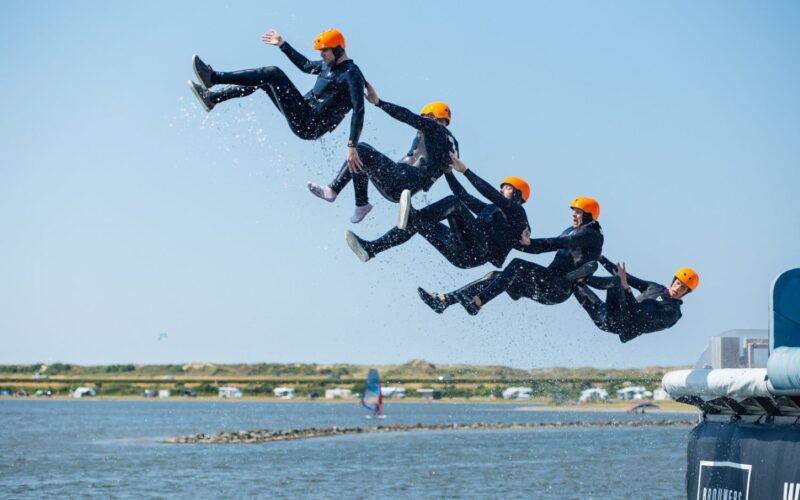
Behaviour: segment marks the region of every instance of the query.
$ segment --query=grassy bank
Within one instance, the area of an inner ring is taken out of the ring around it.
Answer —
[[[216,397],[221,386],[236,386],[249,398],[274,399],[273,390],[278,387],[292,387],[299,398],[316,394],[322,397],[327,389],[337,388],[350,389],[354,394],[361,391],[369,366],[342,364],[227,364],[199,363],[160,365],[141,365],[127,364],[84,366],[62,363],[22,365],[0,365],[0,389],[11,393],[49,391],[56,396],[66,396],[77,387],[92,387],[100,397],[138,397],[146,390],[169,390],[174,397],[189,391],[200,397]],[[554,368],[526,370],[500,366],[456,365],[435,365],[425,361],[416,360],[402,365],[375,366],[381,374],[384,387],[397,386],[406,389],[407,400],[419,400],[418,388],[434,389],[443,400],[464,401],[499,400],[504,389],[517,386],[530,387],[534,398],[541,402],[567,405],[577,400],[582,390],[594,387],[603,388],[613,397],[618,389],[629,386],[642,386],[651,391],[659,387],[664,373],[675,368],[653,367],[637,369]]]

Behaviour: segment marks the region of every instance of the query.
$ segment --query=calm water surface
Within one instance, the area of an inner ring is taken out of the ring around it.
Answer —
[[[5,498],[80,497],[125,498],[238,498],[267,497],[290,498],[550,498],[559,499],[686,498],[684,481],[688,427],[623,429],[617,428],[418,432],[358,435],[250,445],[169,445],[156,442],[160,438],[189,434],[267,428],[280,428],[377,425],[356,404],[178,401],[6,400],[0,400],[0,495]],[[494,404],[404,404],[387,405],[388,418],[380,424],[589,421],[657,419],[684,420],[694,417],[686,414],[565,413],[554,411],[524,411],[524,405]]]

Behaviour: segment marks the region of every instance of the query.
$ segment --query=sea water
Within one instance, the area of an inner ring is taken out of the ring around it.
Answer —
[[[545,498],[564,499],[681,498],[685,496],[686,441],[690,427],[590,428],[407,432],[343,436],[261,444],[181,445],[158,443],[159,439],[181,435],[266,428],[343,427],[423,423],[612,421],[692,419],[692,414],[653,413],[645,415],[603,412],[532,411],[523,404],[388,403],[386,420],[366,420],[364,410],[354,403],[290,402],[51,400],[0,399],[0,496],[5,498],[80,497],[123,498],[379,498]]]

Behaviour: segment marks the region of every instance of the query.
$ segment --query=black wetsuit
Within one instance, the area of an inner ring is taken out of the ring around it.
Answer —
[[[500,268],[511,249],[515,247],[528,223],[525,211],[519,202],[505,198],[499,191],[468,169],[464,175],[479,192],[492,203],[486,203],[471,195],[461,186],[452,174],[446,174],[446,178],[454,194],[412,213],[406,230],[394,228],[378,239],[364,244],[365,249],[371,256],[408,241],[416,233],[422,234],[450,263],[460,268],[473,268],[489,262]],[[448,220],[448,226],[439,221]]]
[[[461,302],[469,311],[474,296],[478,296],[483,306],[504,291],[515,301],[524,296],[546,305],[563,303],[571,294],[573,283],[568,275],[579,268],[600,258],[604,238],[598,221],[592,221],[575,228],[569,227],[560,236],[552,238],[532,239],[529,246],[516,245],[515,249],[534,254],[556,251],[556,255],[548,268],[516,257],[502,272],[492,272],[480,279],[446,295],[448,303]]]
[[[264,90],[281,113],[285,116],[292,131],[300,138],[310,140],[317,139],[326,133],[334,130],[349,111],[353,110],[350,129],[349,144],[357,144],[362,130],[364,119],[364,90],[366,83],[361,71],[351,59],[332,66],[327,66],[321,61],[310,61],[285,42],[279,48],[301,71],[318,76],[313,88],[304,97],[281,69],[273,66],[233,72],[211,72],[211,84],[232,84],[233,86],[209,93],[210,97],[215,104],[230,99],[249,95],[259,89]]]
[[[458,155],[458,144],[455,138],[446,127],[432,120],[421,116],[403,107],[381,100],[377,106],[394,118],[417,129],[417,134],[407,155],[396,163],[366,143],[359,143],[357,147],[363,166],[362,170],[353,174],[348,169],[347,162],[344,163],[339,173],[330,185],[331,189],[338,194],[353,179],[356,205],[361,206],[368,204],[368,186],[369,180],[388,201],[397,202],[403,190],[408,189],[414,194],[421,190],[428,191],[435,181],[442,176],[451,162],[449,155],[452,152]]]
[[[635,297],[630,289],[624,291],[619,277],[591,277],[583,284],[575,285],[574,296],[590,316],[597,327],[604,331],[618,334],[621,342],[627,342],[643,334],[655,332],[672,327],[681,317],[682,300],[676,299],[669,296],[667,287],[660,284],[639,279],[628,274],[627,279],[630,286],[642,292],[639,296]],[[607,299],[605,304],[588,286],[607,290]],[[616,266],[604,257],[599,261],[612,275],[616,270]]]

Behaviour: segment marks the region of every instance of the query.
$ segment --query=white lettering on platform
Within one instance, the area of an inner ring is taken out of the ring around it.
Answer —
[[[800,500],[800,483],[793,483],[785,482],[784,485],[783,500]]]
[[[697,500],[749,500],[749,488],[752,465],[729,462],[700,461],[698,479]],[[786,485],[783,490],[787,491]],[[800,500],[796,498],[789,500]]]
[[[744,500],[743,492],[741,491],[722,488],[702,488],[702,500]]]

